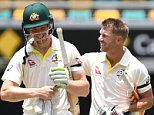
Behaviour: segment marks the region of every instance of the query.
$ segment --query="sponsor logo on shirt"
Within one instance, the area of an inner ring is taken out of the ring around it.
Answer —
[[[100,70],[98,66],[95,66],[95,73],[96,75],[100,75],[101,74]]]
[[[30,67],[34,67],[36,64],[33,60],[29,59],[28,60],[28,65],[29,63]]]
[[[150,78],[149,76],[146,80],[146,84],[150,84]]]
[[[10,71],[13,66],[14,65],[10,65],[7,69],[7,71]]]
[[[80,58],[77,57],[75,58],[77,63],[80,64],[82,63],[80,59]]]

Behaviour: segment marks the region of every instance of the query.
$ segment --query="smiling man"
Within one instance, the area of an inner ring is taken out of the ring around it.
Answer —
[[[145,66],[135,57],[131,53],[128,48],[124,47],[124,41],[128,38],[129,29],[127,25],[120,19],[109,18],[102,21],[102,25],[100,31],[99,30],[100,35],[98,39],[100,44],[100,48],[101,52],[86,53],[81,57],[83,58],[82,62],[86,75],[91,76],[92,87],[91,94],[92,102],[91,104],[90,115],[144,115],[144,110],[151,108],[153,104],[153,96],[152,89],[150,81],[150,76]],[[138,93],[140,98],[137,97],[134,92]],[[129,88],[133,88],[133,90]]]
[[[54,22],[52,16],[47,8],[44,4],[40,3],[34,3],[25,7],[23,14],[23,20],[22,25],[24,36],[25,34],[26,42],[25,47],[21,48],[20,50],[16,52],[10,61],[7,68],[2,77],[3,82],[1,90],[1,99],[5,101],[14,102],[24,101],[23,106],[22,104],[23,110],[23,115],[72,115],[70,108],[70,103],[68,100],[68,93],[77,97],[82,96],[86,97],[89,92],[89,84],[84,73],[81,63],[79,63],[80,55],[77,49],[74,45],[70,43],[65,41],[65,45],[69,60],[68,60],[70,68],[70,72],[65,68],[63,68],[64,64],[62,58],[62,54],[60,49],[59,40],[52,35],[54,28]],[[25,88],[20,87],[21,83],[25,84]],[[70,79],[70,73],[72,74],[73,80]]]

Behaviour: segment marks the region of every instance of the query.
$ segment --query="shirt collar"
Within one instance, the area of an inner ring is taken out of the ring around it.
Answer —
[[[122,55],[122,58],[119,63],[120,64],[124,66],[128,66],[129,63],[131,59],[132,54],[131,53],[124,45],[123,49],[125,50],[123,57]]]
[[[130,51],[128,50],[129,49],[124,46],[123,49],[125,50],[124,54],[121,59],[119,63],[120,65],[127,66],[129,63],[132,55]],[[102,62],[106,61],[106,52],[100,52],[103,54],[102,57]]]

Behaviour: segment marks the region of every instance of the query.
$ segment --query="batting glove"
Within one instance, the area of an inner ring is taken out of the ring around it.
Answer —
[[[52,67],[54,68],[50,68],[49,77],[50,75],[51,81],[52,79],[55,85],[55,87],[60,88],[64,88],[68,85],[69,77],[69,72],[67,68],[59,67]]]

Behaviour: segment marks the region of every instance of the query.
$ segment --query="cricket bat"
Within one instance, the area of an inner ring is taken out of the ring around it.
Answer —
[[[64,67],[69,69],[67,70],[70,70],[70,67],[68,63],[68,59],[65,46],[64,43],[63,35],[62,30],[62,28],[57,28],[56,32],[57,30],[57,33],[59,40],[60,45],[62,54],[62,58],[64,63]],[[72,95],[68,92],[67,91],[68,97],[68,99],[70,103],[70,111],[71,111],[73,115],[79,115],[80,112],[78,102],[78,100],[79,102],[78,97]],[[74,80],[73,79],[73,78],[71,74],[71,71],[70,74],[70,79]]]
[[[136,90],[133,83],[130,82],[128,78],[129,75],[128,74],[125,70],[122,70],[120,74],[122,75],[120,75],[121,77],[121,78],[127,87],[128,89],[128,96],[131,97],[133,95],[138,101],[140,98],[137,91]],[[145,111],[140,111],[139,113],[140,115],[144,115]]]

